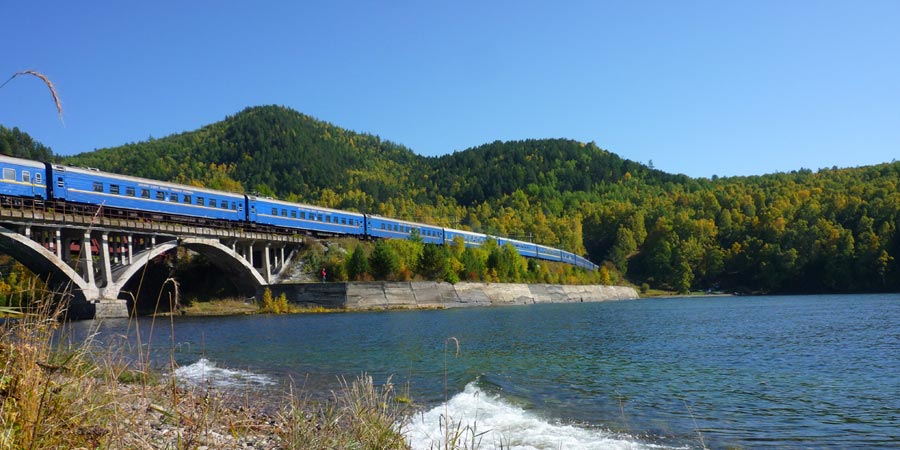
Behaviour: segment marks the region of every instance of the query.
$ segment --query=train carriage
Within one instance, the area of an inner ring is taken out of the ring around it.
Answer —
[[[600,267],[585,258],[580,256],[576,256],[576,266],[590,270],[596,270]]]
[[[561,255],[562,251],[558,249],[542,245],[536,245],[536,258],[552,261],[561,261],[562,257]]]
[[[363,214],[283,201],[270,198],[249,196],[248,201],[251,216],[250,220],[260,224],[284,228],[289,228],[331,234],[339,234],[361,236],[365,234],[365,227]]]
[[[445,243],[444,229],[438,226],[409,222],[370,215],[366,215],[366,230],[368,235],[380,238],[387,238],[408,239],[413,236],[413,232],[418,232],[419,237],[426,243],[440,245]]]
[[[4,155],[0,155],[0,170],[2,170],[2,178],[0,178],[0,196],[35,198],[44,200],[48,199],[46,180],[46,167],[44,163]]]
[[[537,257],[538,253],[536,248],[536,244],[517,240],[513,239],[503,238],[498,237],[496,239],[498,243],[501,247],[507,244],[509,244],[516,248],[519,254],[520,255],[526,257]]]
[[[96,205],[111,209],[134,210],[136,215],[142,212],[182,221],[188,218],[236,221],[246,221],[245,200],[243,195],[189,186],[103,172],[93,169],[51,165],[50,170],[51,193],[54,199],[74,203]]]
[[[462,237],[466,247],[480,247],[488,237],[484,234],[467,231],[448,228],[444,228],[445,239],[448,244],[453,242],[456,237]]]

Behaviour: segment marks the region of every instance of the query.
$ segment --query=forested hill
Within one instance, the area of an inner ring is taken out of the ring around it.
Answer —
[[[598,147],[593,143],[585,144],[570,140],[554,139],[508,142],[497,141],[473,149],[433,158],[428,160],[428,178],[430,187],[454,198],[463,205],[474,205],[489,199],[511,194],[517,190],[522,190],[534,196],[554,197],[562,193],[580,192],[589,193],[602,193],[604,186],[635,177],[654,184],[665,182],[687,182],[688,178],[684,176],[674,176],[622,158]]]
[[[846,169],[837,168],[711,180],[668,174],[619,157],[592,144],[561,139],[497,142],[439,157],[423,157],[400,145],[369,135],[347,131],[283,107],[252,107],[200,130],[65,158],[68,163],[139,176],[190,183],[234,191],[254,191],[283,198],[447,226],[466,228],[533,241],[580,253],[605,266],[614,283],[621,274],[634,283],[682,291],[713,288],[751,292],[851,292],[900,290],[900,233],[900,162]],[[2,151],[27,157],[47,150],[19,131],[0,128]]]
[[[326,189],[345,193],[350,185],[362,189],[379,199],[397,195],[408,186],[409,173],[414,170],[421,159],[405,147],[382,140],[376,136],[351,132],[283,107],[268,106],[249,108],[224,120],[191,132],[80,154],[66,159],[68,163],[149,178],[198,184],[213,188],[244,192],[258,192],[263,195],[294,199],[315,199]]]

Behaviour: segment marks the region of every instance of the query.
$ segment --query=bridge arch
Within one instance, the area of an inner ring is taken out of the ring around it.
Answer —
[[[155,258],[180,246],[194,251],[207,257],[211,263],[224,272],[240,291],[249,296],[254,295],[263,286],[268,284],[259,272],[239,254],[221,243],[216,239],[209,239],[189,237],[165,242],[156,245],[135,255],[131,263],[122,271],[116,274],[115,281],[103,290],[103,296],[107,298],[118,298],[128,281],[133,277]]]
[[[180,245],[208,257],[211,263],[231,277],[237,288],[249,295],[254,295],[260,288],[269,284],[259,271],[238,253],[215,239],[188,237],[180,240]]]
[[[154,259],[158,256],[177,248],[177,241],[173,241],[165,242],[158,244],[146,250],[140,252],[133,257],[131,264],[127,265],[123,271],[117,274],[112,283],[103,289],[103,297],[113,299],[118,298],[128,281]]]
[[[75,296],[84,299],[96,298],[99,293],[97,287],[91,283],[87,282],[71,267],[53,253],[37,242],[26,236],[4,227],[0,227],[0,251],[11,256],[45,281],[50,289],[54,292],[63,292],[71,287]]]

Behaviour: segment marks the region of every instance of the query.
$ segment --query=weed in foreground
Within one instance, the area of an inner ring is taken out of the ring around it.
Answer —
[[[341,389],[333,394],[333,401],[321,403],[313,402],[305,394],[295,397],[292,392],[290,404],[282,416],[286,424],[282,439],[288,449],[325,449],[344,448],[367,449],[409,449],[406,439],[398,425],[405,416],[405,403],[397,401],[393,385],[390,379],[380,387],[375,385],[371,376],[365,374],[358,377],[352,382],[341,379]]]
[[[0,324],[0,438],[0,448],[21,448],[25,449],[73,447],[94,445],[109,432],[108,423],[112,420],[107,407],[115,397],[103,395],[102,381],[94,378],[97,367],[88,362],[87,353],[90,342],[74,347],[68,346],[55,337],[65,311],[62,305],[53,301],[53,293],[35,292],[30,303],[32,306],[13,319],[7,319]]]

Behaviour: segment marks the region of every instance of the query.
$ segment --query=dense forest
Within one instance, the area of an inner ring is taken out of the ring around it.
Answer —
[[[0,152],[40,159],[51,157],[74,165],[240,192],[254,192],[281,198],[530,240],[580,253],[601,265],[614,283],[620,276],[635,284],[683,292],[704,289],[760,293],[797,293],[898,291],[900,284],[897,256],[900,252],[900,162],[857,168],[807,170],[748,177],[701,179],[665,173],[601,149],[596,144],[560,139],[496,142],[438,157],[423,157],[406,148],[373,135],[348,131],[281,106],[253,107],[195,131],[61,158],[19,131],[0,128]]]

